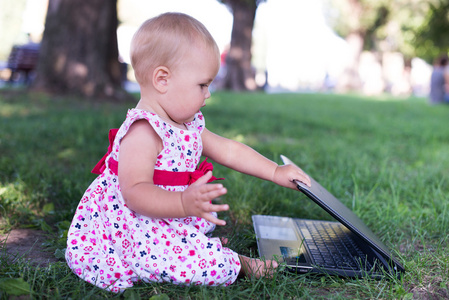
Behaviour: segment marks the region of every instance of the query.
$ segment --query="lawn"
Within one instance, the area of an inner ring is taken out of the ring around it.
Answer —
[[[449,297],[449,257],[447,253],[449,220],[448,182],[449,178],[449,131],[446,127],[449,113],[449,106],[430,106],[424,98],[365,97],[353,95],[311,94],[238,94],[221,92],[214,94],[203,111],[209,130],[247,144],[280,164],[279,154],[285,154],[311,175],[352,210],[381,238],[407,270],[402,278],[386,280],[350,279],[328,276],[305,276],[279,272],[271,279],[241,279],[229,287],[180,287],[167,284],[140,284],[120,295],[108,293],[83,282],[70,271],[62,259],[53,265],[36,267],[17,255],[12,264],[6,254],[7,241],[0,242],[0,297],[22,289],[34,298],[105,298],[160,299],[261,298],[290,299],[301,298],[346,299],[425,299]],[[0,93],[0,230],[7,232],[13,228],[28,227],[48,232],[47,248],[60,258],[65,246],[65,234],[81,195],[95,176],[89,172],[108,148],[107,132],[109,128],[120,126],[127,112],[135,103],[96,103],[74,98],[50,98],[44,95],[8,91]],[[224,183],[229,192],[221,200],[230,205],[231,211],[220,214],[229,224],[217,230],[217,235],[225,235],[230,241],[230,247],[240,253],[257,257],[257,247],[250,216],[254,214],[268,214],[315,219],[331,219],[327,214],[298,192],[238,173],[215,164],[215,176],[227,178]]]

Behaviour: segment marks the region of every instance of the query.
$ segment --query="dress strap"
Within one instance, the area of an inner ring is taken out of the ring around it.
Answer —
[[[171,186],[181,186],[190,185],[208,172],[213,171],[213,167],[212,163],[207,162],[207,157],[198,167],[195,171],[191,172],[177,172],[162,170],[154,170],[153,180],[154,184],[158,185]],[[105,163],[106,159],[112,151],[112,147],[116,135],[119,129],[110,129],[109,134],[109,145],[107,153],[103,156],[101,160],[97,163],[91,172],[95,174],[102,174],[106,167]],[[118,162],[114,158],[110,157],[108,160],[109,169],[113,172],[112,173],[118,176]],[[217,178],[212,176],[208,183],[217,180],[222,180],[225,178]]]

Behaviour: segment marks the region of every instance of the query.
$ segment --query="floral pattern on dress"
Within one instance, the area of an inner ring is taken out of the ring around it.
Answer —
[[[121,193],[118,178],[110,169],[106,160],[106,169],[92,183],[83,196],[76,210],[68,235],[66,257],[69,267],[81,278],[99,287],[115,292],[121,292],[138,281],[170,282],[176,284],[230,285],[236,280],[241,267],[237,253],[223,246],[219,238],[212,238],[208,236],[216,226],[201,218],[194,217],[157,219],[138,214],[128,208]],[[201,134],[205,124],[203,115],[198,111],[193,121],[185,124],[187,129],[183,130],[173,126],[152,113],[137,109],[128,110],[126,119],[118,131],[109,156],[118,161],[121,140],[135,121],[145,119],[162,139],[163,149],[157,158],[155,169],[176,172],[193,172],[199,163],[202,152]],[[184,191],[188,186],[159,186],[167,191]]]

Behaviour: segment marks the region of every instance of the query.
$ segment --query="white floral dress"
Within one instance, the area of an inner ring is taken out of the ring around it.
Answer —
[[[205,235],[213,231],[215,225],[196,217],[160,219],[150,218],[136,213],[128,208],[121,193],[117,173],[117,166],[113,166],[114,162],[118,162],[120,142],[134,122],[141,119],[146,119],[163,141],[163,149],[157,158],[155,169],[176,172],[194,172],[199,162],[202,152],[201,133],[205,124],[203,116],[199,111],[192,122],[185,124],[189,130],[183,130],[170,125],[153,113],[137,109],[128,110],[127,118],[118,131],[112,146],[112,150],[107,157],[104,170],[92,183],[83,196],[76,210],[68,235],[66,258],[69,267],[81,278],[102,288],[120,293],[138,280],[184,284],[229,285],[235,281],[240,271],[240,263],[237,253],[223,246],[219,238],[211,238]],[[171,191],[184,191],[188,185],[174,186],[158,185],[164,189]]]

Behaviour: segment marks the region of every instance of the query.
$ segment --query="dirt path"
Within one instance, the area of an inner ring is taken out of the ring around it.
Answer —
[[[1,256],[3,257],[5,250],[5,244],[6,246],[6,256],[9,263],[12,263],[19,258],[26,257],[34,265],[46,266],[49,263],[58,261],[52,251],[48,251],[42,245],[48,238],[44,232],[32,229],[13,229],[7,234],[0,234],[0,246]]]

